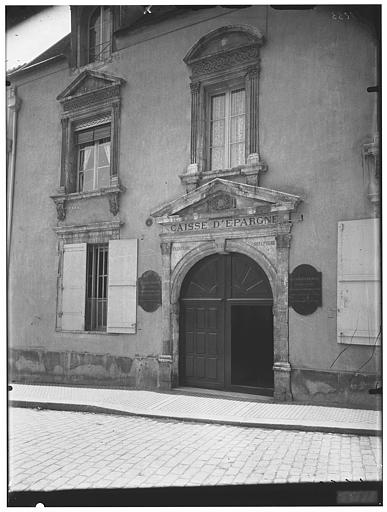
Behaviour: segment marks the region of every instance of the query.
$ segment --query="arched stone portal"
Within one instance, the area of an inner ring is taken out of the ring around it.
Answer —
[[[151,213],[162,227],[161,238],[162,272],[162,353],[159,357],[159,387],[166,389],[179,385],[180,325],[180,306],[179,301],[182,285],[186,276],[195,264],[209,255],[238,253],[250,258],[262,269],[270,284],[273,300],[273,343],[274,397],[279,400],[291,400],[288,331],[288,285],[290,234],[292,225],[290,214],[300,200],[298,196],[219,179],[215,179],[192,192],[165,205]],[[223,202],[230,209],[213,210],[215,201],[220,195],[232,198]]]

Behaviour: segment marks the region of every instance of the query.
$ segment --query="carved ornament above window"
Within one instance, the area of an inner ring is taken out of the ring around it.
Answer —
[[[201,58],[197,61],[191,62],[192,78],[197,78],[201,76],[225,71],[235,66],[244,65],[244,63],[249,63],[253,60],[259,59],[259,46],[247,46],[230,50],[226,52],[220,52],[217,54],[210,56]]]
[[[120,101],[120,88],[126,81],[117,77],[103,73],[94,71],[86,70],[79,75],[62,93],[57,96],[57,99],[62,105],[64,112],[68,112],[75,111],[80,108],[89,108],[95,105],[99,106],[102,102]]]

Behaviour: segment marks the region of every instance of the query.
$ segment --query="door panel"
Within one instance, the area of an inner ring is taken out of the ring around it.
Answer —
[[[273,388],[273,342],[272,319],[272,307],[268,305],[244,304],[230,304],[230,322],[231,326],[229,340],[230,363],[226,381],[230,386],[241,386],[261,388]]]
[[[272,294],[269,281],[265,273],[251,258],[236,253],[225,255],[213,255],[202,260],[191,269],[183,283],[181,297],[180,334],[180,380],[183,384],[201,387],[234,389],[244,391],[273,387],[273,336],[272,313]]]
[[[181,337],[183,355],[181,368],[184,372],[183,374],[184,382],[189,385],[207,387],[222,387],[224,380],[224,348],[222,303],[208,304],[203,305],[199,304],[183,303],[182,308]]]
[[[183,283],[181,297],[197,298],[201,299],[206,298],[221,298],[224,294],[224,259],[218,257],[220,255],[212,255],[202,260],[190,270]]]
[[[263,270],[250,258],[241,254],[232,254],[231,259],[231,275],[229,281],[230,281],[231,289],[230,297],[235,298],[270,299],[273,298],[269,281]]]

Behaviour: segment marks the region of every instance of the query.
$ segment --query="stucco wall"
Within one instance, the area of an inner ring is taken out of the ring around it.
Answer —
[[[126,189],[120,200],[120,216],[124,222],[120,238],[139,238],[138,275],[151,269],[161,274],[161,257],[158,225],[146,226],[145,221],[156,206],[185,193],[178,177],[189,163],[190,131],[190,103],[189,72],[182,59],[198,39],[215,28],[231,24],[249,24],[259,29],[266,39],[261,51],[260,94],[260,151],[269,169],[260,182],[261,186],[304,196],[304,201],[296,214],[290,253],[290,270],[302,263],[312,264],[323,274],[323,306],[312,315],[302,317],[290,309],[289,327],[290,361],[294,368],[328,370],[343,347],[336,342],[336,307],[337,221],[370,217],[371,211],[366,196],[361,157],[361,145],[374,131],[374,97],[365,90],[375,84],[375,44],[368,29],[353,18],[344,22],[333,21],[329,8],[321,7],[306,11],[277,11],[261,5],[235,11],[218,8],[185,15],[124,36],[119,42],[121,49],[113,55],[113,61],[96,69],[124,78],[127,83],[122,89],[119,176]],[[52,351],[79,351],[128,357],[156,355],[162,353],[161,308],[152,314],[137,308],[137,335],[75,334],[55,332],[57,252],[55,205],[50,197],[59,185],[61,139],[60,106],[55,97],[77,76],[62,63],[19,76],[16,85],[22,103],[19,118],[10,279],[9,339],[12,347],[40,347]],[[355,371],[370,357],[373,348],[353,346],[337,360],[331,371]],[[362,372],[377,372],[379,349]],[[98,216],[96,203],[90,207],[85,219],[92,220]]]

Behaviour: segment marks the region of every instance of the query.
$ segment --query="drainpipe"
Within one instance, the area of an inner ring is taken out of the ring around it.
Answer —
[[[16,94],[16,87],[11,87],[8,89],[7,100],[8,115],[7,152],[8,178],[7,218],[7,270],[9,267],[10,252],[11,242],[12,218],[15,175],[16,149],[17,137],[17,113],[20,107],[21,101]]]

